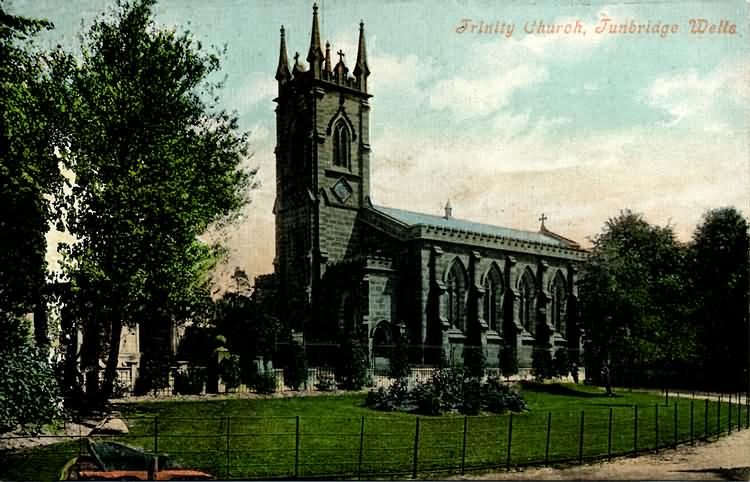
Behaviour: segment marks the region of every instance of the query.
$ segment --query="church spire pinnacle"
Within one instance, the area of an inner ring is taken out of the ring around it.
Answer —
[[[321,50],[320,32],[318,20],[318,8],[317,3],[314,3],[313,8],[313,16],[311,38],[310,48],[306,59],[310,64],[310,69],[318,75],[324,58],[322,48]]]
[[[326,42],[325,57],[324,65],[323,70],[330,73],[332,70],[331,58],[330,53],[330,47],[331,47],[329,42]]]
[[[279,60],[277,69],[275,77],[278,82],[283,83],[290,80],[291,76],[288,64],[287,52],[286,48],[285,37],[285,30],[282,24],[280,31],[280,47]]]
[[[361,19],[360,26],[358,48],[356,63],[353,73],[360,84],[362,90],[366,92],[366,80],[370,73],[370,71],[367,63],[365,43],[364,23]]]
[[[448,199],[446,204],[444,208],[445,210],[444,218],[447,219],[451,219],[452,217],[452,207],[450,201],[450,199]]]

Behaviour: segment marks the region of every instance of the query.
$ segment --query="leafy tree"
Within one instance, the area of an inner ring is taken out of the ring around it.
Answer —
[[[714,389],[744,389],[748,387],[747,373],[749,360],[748,341],[750,325],[748,320],[749,290],[748,280],[750,243],[748,239],[748,223],[737,209],[729,207],[709,211],[705,214],[701,224],[697,227],[690,245],[690,260],[693,286],[697,304],[694,316],[699,330],[701,343],[700,360],[708,382]]]
[[[16,346],[20,341],[17,335],[24,330],[20,317],[42,307],[46,275],[46,235],[50,224],[60,221],[59,200],[65,181],[60,172],[54,150],[60,135],[57,125],[61,110],[58,93],[59,82],[49,67],[55,56],[36,50],[33,44],[34,36],[40,31],[52,28],[52,24],[46,21],[11,15],[0,6],[0,203],[2,210],[0,217],[0,339],[9,346]],[[37,345],[47,345],[46,326],[36,330]]]
[[[31,312],[44,315],[46,275],[46,235],[50,224],[60,220],[59,201],[64,183],[54,151],[60,133],[56,125],[61,111],[58,93],[59,82],[49,67],[55,56],[36,50],[33,44],[34,36],[40,31],[52,28],[50,22],[11,15],[0,4],[0,203],[2,210],[0,217],[0,431],[12,429],[18,424],[38,428],[60,416],[57,383],[45,352],[49,342],[43,316],[35,316],[34,334],[37,347],[32,347],[29,336],[31,325],[24,315]]]
[[[585,335],[588,376],[605,384],[609,391],[611,377],[623,376],[628,369],[638,371],[648,367],[689,359],[695,348],[695,339],[689,323],[689,305],[684,287],[685,248],[677,243],[672,228],[651,226],[638,214],[626,211],[615,218],[608,220],[601,234],[594,239],[592,252],[583,268],[580,283],[582,321]]]
[[[83,39],[82,60],[73,73],[70,92],[69,142],[64,160],[75,175],[75,184],[66,204],[70,232],[80,241],[66,247],[66,270],[73,283],[83,279],[97,290],[96,303],[86,316],[94,326],[107,325],[109,344],[101,393],[104,398],[111,393],[119,351],[119,341],[124,323],[140,323],[145,360],[144,367],[166,372],[167,337],[172,325],[185,320],[205,316],[209,300],[208,275],[221,251],[197,238],[214,223],[227,221],[244,204],[251,174],[240,167],[247,154],[246,134],[239,134],[237,120],[218,108],[217,85],[205,80],[219,69],[219,53],[206,53],[191,35],[157,27],[152,19],[155,0],[119,1],[111,15],[98,18]],[[143,370],[144,378],[157,380],[161,377]]]

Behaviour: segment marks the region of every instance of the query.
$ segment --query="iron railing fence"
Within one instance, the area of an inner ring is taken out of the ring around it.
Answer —
[[[19,467],[32,455],[60,468],[71,458],[86,452],[86,441],[109,440],[172,457],[186,467],[203,470],[223,479],[322,478],[415,477],[427,473],[465,472],[469,470],[584,462],[659,450],[716,438],[750,426],[750,405],[745,394],[708,398],[672,397],[651,405],[614,406],[604,400],[601,406],[578,411],[532,411],[520,414],[469,417],[450,415],[439,417],[418,416],[306,417],[255,417],[249,416],[178,418],[143,416],[124,418],[130,433],[113,435],[47,435],[56,443],[33,449],[0,452],[1,465],[10,471],[0,469],[0,478],[19,479]],[[15,437],[4,436],[0,440],[4,447]]]

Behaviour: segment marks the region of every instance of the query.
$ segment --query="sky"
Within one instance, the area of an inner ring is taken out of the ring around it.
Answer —
[[[731,205],[750,215],[750,80],[749,1],[743,0],[588,2],[519,0],[510,5],[480,0],[411,1],[365,0],[354,2],[323,0],[319,2],[322,41],[330,40],[333,52],[343,49],[348,66],[353,70],[360,19],[365,23],[371,94],[371,196],[375,204],[440,215],[449,198],[454,217],[526,230],[538,230],[540,214],[545,213],[547,228],[587,245],[608,220],[626,208],[641,213],[654,225],[672,225],[680,240],[687,241],[706,210]],[[221,102],[238,116],[242,130],[249,131],[252,155],[245,164],[257,168],[260,187],[253,191],[240,221],[222,234],[231,251],[219,278],[225,280],[237,265],[251,276],[271,272],[274,253],[275,105],[279,28],[284,24],[290,57],[298,50],[305,59],[310,41],[312,1],[212,0],[161,0],[155,8],[157,24],[189,32],[206,45],[228,46],[220,74],[227,77]],[[13,14],[49,18],[57,27],[42,42],[77,49],[79,34],[113,2],[102,0],[9,0],[5,8]],[[49,237],[52,247],[62,235],[52,232]]]

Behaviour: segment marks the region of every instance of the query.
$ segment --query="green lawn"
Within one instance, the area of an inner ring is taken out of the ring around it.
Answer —
[[[124,404],[118,406],[131,430],[130,435],[116,438],[125,443],[172,456],[188,466],[205,470],[222,478],[319,477],[381,477],[410,475],[414,469],[416,434],[419,423],[416,457],[417,472],[447,471],[498,466],[568,462],[655,449],[661,447],[691,441],[691,405],[693,435],[695,439],[727,432],[730,426],[728,404],[695,400],[670,398],[668,407],[663,397],[621,390],[615,398],[608,398],[597,388],[569,385],[545,385],[543,389],[528,386],[523,393],[529,405],[529,412],[514,415],[466,417],[455,415],[428,417],[409,414],[376,412],[363,406],[364,394],[259,400],[236,399],[232,400],[188,402],[171,401]],[[79,452],[80,446],[74,440],[1,459],[0,478],[23,479],[47,479],[56,477],[65,461]],[[747,408],[732,406],[732,431],[747,424]],[[580,438],[583,411],[583,445]],[[636,406],[638,415],[637,433],[635,424]],[[510,460],[508,447],[511,422]],[[549,446],[547,435],[548,422],[550,427]]]

